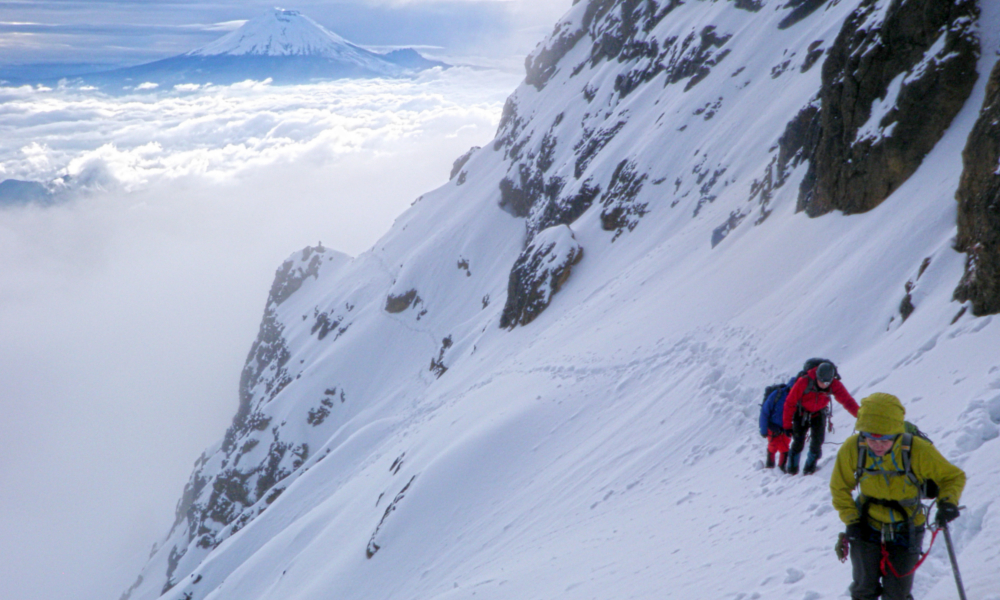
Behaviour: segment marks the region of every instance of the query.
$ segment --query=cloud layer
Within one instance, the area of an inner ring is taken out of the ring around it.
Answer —
[[[418,195],[446,181],[454,158],[492,138],[504,100],[520,74],[453,68],[407,81],[352,81],[283,88],[255,83],[185,92],[164,89],[117,99],[79,90],[0,89],[0,178],[47,180],[65,176],[70,199],[56,206],[0,210],[0,353],[5,392],[0,398],[0,479],[0,524],[5,594],[22,599],[116,597],[133,579],[151,544],[172,522],[174,504],[200,451],[221,437],[236,407],[239,372],[256,331],[274,271],[290,252],[317,242],[354,255],[366,249]]]

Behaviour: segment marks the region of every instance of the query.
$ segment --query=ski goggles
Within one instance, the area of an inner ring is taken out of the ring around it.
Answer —
[[[872,433],[862,432],[861,435],[864,438],[868,440],[879,441],[894,441],[898,434],[876,434]]]

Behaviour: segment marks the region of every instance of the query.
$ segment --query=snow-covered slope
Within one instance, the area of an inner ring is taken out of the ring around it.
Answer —
[[[963,147],[983,104],[987,77],[1000,49],[1000,6],[965,2],[917,35],[905,17],[925,0],[580,1],[527,60],[528,77],[510,98],[495,142],[462,158],[450,183],[419,198],[372,249],[354,259],[321,247],[296,252],[279,270],[241,380],[239,411],[224,439],[200,458],[177,509],[177,520],[128,594],[132,599],[509,598],[843,598],[851,573],[831,552],[841,524],[829,501],[829,463],[853,422],[839,407],[817,476],[789,477],[762,469],[756,419],[762,388],[797,371],[804,359],[818,355],[833,358],[855,398],[880,390],[900,396],[913,420],[969,475],[963,515],[952,528],[969,597],[999,600],[1000,525],[993,504],[1000,487],[1000,322],[951,299],[966,260],[952,249]],[[865,178],[867,211],[840,209],[815,171],[830,161],[814,154],[843,81],[859,81],[854,97],[872,98],[852,114],[847,150],[897,165],[895,139],[930,140],[928,153],[894,171],[903,181]],[[951,72],[959,57],[980,73],[948,118],[914,119],[906,95]],[[917,576],[921,598],[952,598],[954,587],[944,549],[938,545]],[[854,71],[853,58],[877,56],[908,35],[907,57]],[[806,216],[818,196],[824,203],[818,219]]]

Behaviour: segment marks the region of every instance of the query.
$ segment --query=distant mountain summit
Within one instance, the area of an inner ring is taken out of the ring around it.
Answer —
[[[303,56],[322,57],[365,64],[383,60],[380,57],[351,43],[327,29],[299,11],[274,8],[266,13],[248,21],[244,25],[204,47],[189,52],[186,56]]]
[[[112,87],[120,83],[124,89],[154,89],[161,86],[214,83],[225,84],[251,79],[262,80],[270,78],[274,83],[283,84],[303,83],[314,80],[345,78],[402,77],[433,67],[448,67],[444,62],[430,60],[411,49],[402,49],[382,54],[365,49],[332,32],[299,11],[276,8],[248,21],[239,28],[207,45],[184,54],[137,66],[83,76],[84,82]]]

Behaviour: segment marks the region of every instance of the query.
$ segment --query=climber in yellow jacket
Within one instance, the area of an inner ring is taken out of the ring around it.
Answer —
[[[964,472],[946,460],[930,442],[916,435],[905,434],[905,410],[897,397],[877,392],[861,400],[855,429],[860,433],[848,437],[839,449],[830,483],[833,505],[848,528],[838,544],[838,555],[849,552],[852,563],[853,579],[850,589],[852,600],[906,600],[910,595],[913,579],[912,571],[919,559],[927,517],[921,503],[924,491],[922,487],[931,479],[938,489],[936,523],[939,527],[959,516],[958,502],[966,481]],[[882,572],[883,548],[887,554],[890,568]],[[851,493],[857,486],[861,491],[856,499]]]

